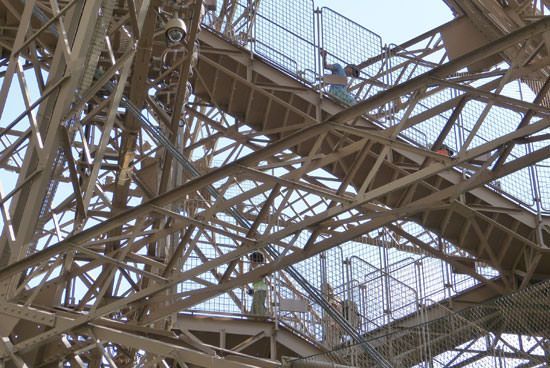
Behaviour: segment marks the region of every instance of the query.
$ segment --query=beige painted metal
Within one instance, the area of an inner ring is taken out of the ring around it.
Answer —
[[[0,192],[3,228],[0,240],[0,334],[0,362],[9,367],[53,367],[64,362],[72,366],[128,366],[277,367],[284,353],[307,355],[325,350],[320,336],[280,326],[281,321],[248,318],[244,286],[268,274],[292,285],[284,269],[346,242],[383,230],[400,237],[411,250],[441,259],[481,283],[480,292],[461,295],[478,301],[527,286],[534,280],[549,279],[550,260],[548,219],[488,188],[487,184],[549,158],[549,146],[510,160],[511,148],[550,128],[547,100],[549,17],[535,19],[517,3],[505,11],[488,0],[446,1],[491,43],[457,54],[424,74],[392,86],[381,75],[373,80],[385,90],[347,109],[258,58],[239,44],[233,26],[245,21],[246,42],[253,40],[253,24],[261,1],[250,2],[242,13],[236,1],[218,1],[222,11],[212,24],[223,36],[201,26],[206,9],[202,1],[127,0],[123,1],[0,1],[0,19],[17,26],[2,32],[1,51],[10,53],[3,66],[0,112],[5,111],[8,93],[22,101],[17,119],[2,124],[0,163],[15,182],[7,194]],[[478,127],[494,107],[527,114],[516,130],[472,148],[470,136],[454,158],[435,153],[467,103],[474,100],[484,105]],[[454,110],[431,149],[410,144],[400,133],[446,110]],[[206,319],[179,313],[198,307],[223,294],[241,311],[241,315]],[[174,60],[167,62],[164,24],[174,16],[186,20],[189,31]],[[500,86],[529,77],[538,81],[529,85],[539,97],[529,103],[502,95]],[[418,114],[414,111],[423,98],[452,87],[466,92]],[[247,254],[270,245],[280,248],[281,254],[260,267],[248,269]],[[398,100],[401,123],[385,129],[375,121],[388,112],[375,113],[376,108]],[[513,65],[503,70],[460,75],[460,70],[493,64],[497,54]],[[454,29],[458,23],[449,23],[401,45],[404,49]],[[403,222],[412,221],[439,238],[430,243],[407,232]],[[499,273],[495,280],[468,266],[472,261],[487,264]],[[138,114],[156,123],[167,140],[159,143]],[[35,79],[41,96],[33,102],[28,80]],[[425,56],[442,49],[441,41],[422,51]],[[456,252],[441,248],[438,241],[456,245]],[[479,166],[481,156],[499,163],[491,170],[487,160]],[[193,84],[194,96],[186,96],[187,81]],[[319,312],[306,308],[302,311],[320,319]],[[364,67],[381,59],[372,58],[359,65]],[[342,366],[332,362],[318,362],[319,366]],[[20,89],[10,88],[12,80],[19,80]],[[260,356],[251,352],[256,346],[263,348]],[[471,169],[466,178],[456,169]],[[193,54],[198,47],[200,54],[197,64]],[[414,315],[403,323],[419,322]]]

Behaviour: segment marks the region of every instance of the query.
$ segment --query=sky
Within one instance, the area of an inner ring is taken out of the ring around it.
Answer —
[[[381,36],[386,44],[392,43],[399,44],[440,25],[449,21],[453,18],[451,11],[442,0],[318,0],[314,0],[317,7],[327,7],[347,17]]]

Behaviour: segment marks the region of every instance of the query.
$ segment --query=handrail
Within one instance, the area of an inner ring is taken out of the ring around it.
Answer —
[[[445,312],[443,316],[436,315],[433,319],[426,319],[423,314],[417,324],[391,331],[381,331],[367,340],[393,359],[398,358],[390,354],[396,349],[385,350],[384,346],[395,347],[396,344],[405,344],[407,348],[399,351],[405,362],[401,361],[401,366],[417,366],[420,358],[428,364],[441,360],[442,365],[450,366],[455,360],[455,354],[445,357],[440,354],[434,357],[429,349],[440,344],[442,338],[459,338],[458,343],[475,342],[484,337],[493,341],[485,346],[485,351],[478,349],[481,354],[493,354],[504,359],[528,359],[537,366],[543,366],[546,361],[542,345],[534,352],[536,345],[524,346],[521,336],[525,336],[525,332],[532,336],[542,336],[539,331],[532,331],[533,326],[544,330],[545,321],[548,317],[548,310],[543,307],[549,303],[548,289],[550,285],[548,280],[506,296],[500,297],[481,304],[466,308],[457,312],[451,310],[446,306],[432,300],[424,299],[425,304],[429,304],[429,309],[436,307]],[[311,358],[329,355],[334,356],[345,356],[354,351],[355,345],[340,346],[329,352],[308,357],[295,359],[295,361],[307,363]],[[496,317],[500,320],[499,328],[507,327],[518,331],[510,332],[518,335],[519,341],[507,338],[506,330],[498,334],[493,333],[484,325]],[[405,340],[407,336],[419,340],[417,344],[412,345]],[[457,346],[457,341],[451,341],[453,349]],[[507,356],[502,356],[501,351],[508,351]],[[441,334],[442,327],[448,330]]]
[[[298,1],[285,3],[284,5],[295,6],[294,10],[290,9],[289,12],[300,11],[307,7],[309,13],[303,15],[312,18],[311,41],[298,33],[291,30],[284,24],[285,18],[278,19],[276,15],[262,10],[266,7],[260,6],[256,22],[260,20],[267,23],[281,31],[285,32],[286,36],[290,41],[294,40],[309,45],[312,49],[307,52],[323,48],[323,42],[324,18],[323,11],[335,16],[341,26],[349,24],[359,30],[368,32],[380,40],[380,51],[378,56],[369,57],[366,61],[359,64],[362,68],[381,63],[380,68],[387,68],[372,78],[377,78],[393,68],[406,68],[412,64],[430,69],[438,65],[412,54],[409,60],[394,66],[388,65],[383,61],[393,58],[405,58],[403,52],[408,53],[407,49],[401,46],[411,46],[430,37],[433,39],[453,21],[447,23],[423,34],[402,45],[389,45],[383,48],[381,39],[379,35],[327,7],[314,9],[311,0],[303,3]],[[312,88],[316,84],[304,75],[305,69],[310,69],[312,73],[312,79],[321,80],[321,75],[304,65],[300,65],[301,61],[294,60],[295,70],[290,70],[286,64],[293,58],[284,53],[282,41],[273,41],[268,38],[262,40],[262,35],[256,33],[256,37],[250,40],[254,45],[250,46],[251,52],[255,52],[266,58],[268,62],[301,81],[308,83]],[[522,199],[508,189],[520,185],[512,181],[511,177],[505,177],[500,180],[506,188],[497,189],[490,185],[485,186],[533,213],[550,214],[550,205],[544,202],[540,204],[535,203],[540,199],[535,198],[529,203]],[[412,127],[399,134],[409,142],[421,147],[426,147],[430,141],[422,130]],[[534,165],[535,170],[529,170],[529,178],[525,179],[525,184],[531,186],[534,193],[545,192],[536,172],[543,165]],[[255,45],[263,47],[278,55],[284,56],[285,61],[282,65],[278,60],[274,60],[271,56],[257,49]],[[363,83],[357,83],[354,88],[361,94]],[[301,60],[306,60],[315,55],[302,54]],[[344,57],[337,55],[333,55],[335,59],[345,63]],[[477,132],[476,138],[484,140],[490,140]],[[311,66],[319,65],[319,61],[311,60]],[[455,129],[467,131],[466,127],[455,127]],[[418,141],[418,133],[424,142]],[[411,128],[414,134],[407,133]],[[313,13],[319,14],[316,18]],[[372,93],[368,89],[366,93]],[[330,49],[328,54],[332,54]]]

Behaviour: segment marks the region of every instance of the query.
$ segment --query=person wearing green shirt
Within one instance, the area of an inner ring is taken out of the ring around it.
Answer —
[[[268,288],[265,278],[266,277],[262,277],[254,282],[253,281],[252,288],[253,298],[251,310],[251,315],[259,315],[261,316],[266,315],[266,310],[265,301],[267,296]],[[255,269],[265,263],[265,258],[263,254],[259,252],[255,252],[250,255],[251,269]]]

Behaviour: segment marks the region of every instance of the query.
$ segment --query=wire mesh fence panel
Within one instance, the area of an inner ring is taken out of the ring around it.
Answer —
[[[339,62],[357,64],[380,54],[382,50],[382,40],[380,36],[334,11],[325,7],[321,9],[321,47],[336,58]]]
[[[278,318],[282,323],[291,328],[301,335],[313,341],[321,342],[324,338],[323,312],[321,307],[311,299],[305,290],[290,276],[282,271],[278,293],[279,303]],[[319,290],[325,277],[325,269],[320,263],[320,257],[314,257],[293,265],[294,269],[302,275],[307,275],[307,279],[310,285]],[[302,233],[300,236],[291,240],[294,245],[301,247],[308,241],[308,234]]]
[[[365,336],[370,345],[374,347],[396,367],[483,367],[492,368],[529,366],[534,367],[546,367],[550,357],[550,315],[547,306],[550,301],[550,281],[546,281],[508,296],[502,297],[490,302],[456,312],[452,312],[441,305],[431,306],[419,312],[418,325],[411,327],[403,327],[386,334],[373,334]],[[338,362],[344,361],[356,367],[374,367],[375,362],[355,346],[345,346],[320,356],[314,356],[295,360],[305,363],[319,361],[323,358]],[[432,318],[429,314],[435,311],[438,318]]]
[[[388,53],[385,71],[387,76],[386,80],[389,86],[394,86],[427,72],[432,69],[435,65],[426,62],[415,55],[410,53],[406,50],[400,49],[402,50],[395,50],[389,53]],[[388,46],[391,48],[397,47],[395,45]]]
[[[477,134],[477,135],[487,142],[510,133],[516,130],[519,124],[522,119],[522,115],[513,112],[508,109],[502,108],[497,106],[493,106],[484,120]]]
[[[300,75],[301,71],[296,61],[285,54],[257,39],[255,43],[254,50],[260,55],[269,58],[269,61],[274,63],[286,71],[296,76]]]
[[[550,185],[547,183],[550,183],[550,159],[546,159],[536,166],[536,172],[537,176],[536,178],[539,190],[540,199],[542,208],[545,211],[550,211]]]
[[[361,288],[362,294],[362,305],[360,306],[360,310],[362,318],[362,331],[367,332],[382,329],[387,322],[387,317],[385,310],[384,294],[382,293],[383,287],[382,279],[379,276],[378,278],[374,278],[363,284]]]
[[[381,54],[382,50],[382,41],[380,36],[334,11],[328,8],[322,8],[319,25],[320,33],[320,48],[327,52],[327,64],[338,64],[343,68],[349,64],[357,65],[368,59]],[[349,98],[344,98],[337,95],[334,96],[348,104],[352,104],[359,100],[363,100],[378,93],[386,87],[383,82],[378,80],[377,77],[383,67],[383,60],[361,67],[359,77],[351,80],[348,87],[349,92],[345,92]]]
[[[390,319],[394,321],[409,317],[417,312],[419,299],[415,289],[398,279],[392,276],[387,279],[387,287],[389,290],[389,301]]]
[[[279,304],[277,312],[277,317],[280,322],[296,331],[299,335],[304,336],[312,341],[323,341],[324,332],[322,322],[322,313],[319,307],[312,304],[308,297],[305,296],[304,292],[297,289],[293,284],[293,280],[282,277],[277,291]]]
[[[320,257],[320,264],[323,275],[321,276],[323,281],[327,283],[327,286],[330,286],[336,294],[337,290],[336,289],[346,282],[345,277],[345,269],[344,256],[343,251],[341,247],[335,247],[323,253]]]
[[[493,107],[488,114],[476,135],[478,139],[476,139],[472,146],[489,142],[501,136],[514,132],[517,128],[523,117],[519,114],[513,113],[506,109],[498,107]],[[534,206],[533,182],[531,179],[531,171],[528,167],[517,171],[489,184],[490,188],[496,191],[505,193],[516,201],[530,207]],[[508,161],[516,159],[527,154],[527,146],[516,145],[512,151]]]
[[[423,118],[421,122],[403,131],[403,135],[414,141],[419,146],[428,148],[431,147],[438,137],[443,128],[448,121],[452,113],[452,109],[450,109]],[[417,118],[443,104],[454,96],[454,90],[450,89],[427,91],[417,102],[409,118],[414,121]],[[401,120],[408,106],[406,105],[401,108],[397,115]],[[456,150],[455,145],[447,145],[452,149]]]
[[[243,289],[239,288],[208,300],[208,301],[193,306],[190,310],[196,313],[219,315],[219,314],[228,315],[243,315],[250,314],[251,298],[243,297]]]
[[[385,291],[386,280],[384,278],[382,273],[379,271],[367,275],[364,285],[365,301],[366,303],[363,307],[363,311],[366,325],[364,330],[368,331],[378,329],[388,323],[389,319],[389,300],[387,293]]]
[[[411,287],[411,288],[415,288],[418,282],[417,278],[417,274],[416,270],[418,261],[419,261],[420,257],[416,256],[417,257],[409,257],[403,258],[397,262],[390,264],[387,271],[393,278]]]
[[[257,16],[255,26],[255,40],[254,49],[257,54],[266,58],[272,63],[295,76],[312,83],[316,81],[305,78],[311,78],[311,71],[316,72],[316,58],[314,12],[313,1],[309,0],[273,0],[261,3]]]
[[[420,275],[420,281],[421,297],[425,299],[440,300],[448,296],[448,290],[446,290],[445,279],[443,264],[440,260],[426,258],[419,261]]]
[[[529,167],[517,171],[489,184],[490,187],[496,191],[507,194],[507,196],[528,206],[533,207],[535,203],[532,183],[531,178],[532,173]]]
[[[364,99],[431,70],[435,65],[403,50],[392,53],[383,50],[381,37],[327,8],[323,8],[319,16],[315,13],[312,1],[275,0],[262,2],[256,14],[251,13],[250,1],[241,0],[237,7],[232,28],[235,42],[253,41],[253,52],[284,72],[313,84],[319,81],[319,48],[328,51],[328,63],[359,64],[370,58],[380,55],[379,60],[368,64],[347,88],[356,100]],[[366,245],[352,242],[330,250],[319,256],[294,265],[298,272],[308,276],[308,281],[350,319],[353,311],[357,314],[353,324],[361,333],[389,333],[395,328],[395,322],[409,317],[413,319],[422,314],[421,305],[428,307],[478,284],[472,277],[458,273],[441,260],[418,256],[412,258],[394,249],[386,249],[392,241],[385,239],[367,255],[358,251]],[[376,341],[382,351],[400,365],[421,366],[427,360],[434,366],[454,365],[477,366],[486,360],[471,350],[492,337],[479,325],[486,320],[480,314],[473,322],[462,316],[449,317],[447,322],[414,329]],[[417,119],[417,123],[402,132],[401,136],[414,145],[429,148],[447,123],[456,103],[425,118],[421,116],[464,94],[456,89],[431,86],[420,95],[409,93],[368,112],[377,122],[386,127],[394,126],[404,119],[409,102],[416,105],[408,119]],[[320,306],[287,276],[282,273],[280,285],[269,303],[273,305],[275,299],[301,302],[304,309],[280,308],[277,312],[281,321],[313,340],[335,346],[350,340]],[[527,168],[492,183],[488,186],[527,206],[533,206],[536,193],[531,192],[532,182],[538,183],[542,208],[550,211],[550,191],[544,183],[550,182],[550,161],[537,166],[535,171]],[[470,147],[476,147],[515,130],[521,119],[520,115],[498,107],[492,107],[473,137]],[[487,104],[471,100],[466,104],[452,133],[443,142],[452,149],[459,151],[463,143],[474,129]],[[198,305],[194,309],[215,312],[248,313],[251,301],[243,286]],[[235,245],[230,238],[212,234],[210,239],[200,239],[202,255],[194,253],[190,265],[216,256],[209,242],[228,247]],[[180,292],[190,291],[218,281],[213,273],[206,273],[199,279],[180,284]],[[267,195],[261,194],[247,201],[241,209],[251,216],[256,216]],[[226,198],[235,197],[257,184],[251,181],[243,181],[226,192]],[[436,236],[417,226],[411,234],[428,244],[434,244]],[[360,349],[350,348],[345,356],[356,362],[370,364]],[[283,239],[301,248],[307,241],[307,230],[296,239]],[[525,146],[517,145],[509,160],[526,155]],[[239,36],[249,30],[251,16],[256,16],[254,35]],[[289,213],[290,221],[299,221],[301,215]],[[326,208],[323,204],[311,212],[323,212]],[[221,267],[215,271],[222,275],[225,268]],[[233,220],[223,219],[228,223],[237,225]],[[446,336],[452,326],[453,335]],[[531,175],[537,173],[536,182]],[[296,199],[297,207],[303,203]],[[281,229],[273,227],[272,232]]]
[[[493,107],[480,125],[478,130],[471,139],[470,149],[487,143],[501,136],[514,131],[521,120],[520,116],[499,108]],[[532,177],[529,169],[526,168],[501,178],[497,181],[490,183],[488,187],[527,207],[533,207],[535,203],[533,193],[534,189]],[[476,124],[483,118],[483,112],[485,108],[485,104],[475,101],[469,101],[466,105],[461,114],[461,130],[462,140],[465,141],[476,128]],[[523,156],[527,153],[525,146],[515,146],[507,160],[508,162]],[[482,159],[476,159],[475,164],[480,166],[484,163]]]
[[[234,42],[245,46],[248,42],[250,37],[251,21],[253,13],[253,9],[249,0],[238,0],[226,9],[222,9],[221,2],[217,2],[217,6],[216,10],[208,11],[203,19],[203,25],[216,32],[222,33],[225,37]]]
[[[350,279],[355,280],[359,280],[364,281],[366,277],[374,272],[379,272],[379,265],[374,265],[361,257],[357,256],[353,256],[348,259],[351,275]]]
[[[451,268],[450,281],[449,285],[451,289],[451,294],[453,295],[458,294],[479,284],[477,280],[473,278],[469,275],[459,273],[455,270]],[[488,278],[488,279],[497,277],[499,274],[494,272],[492,273],[484,272],[486,273],[478,272],[478,273],[482,274]]]

